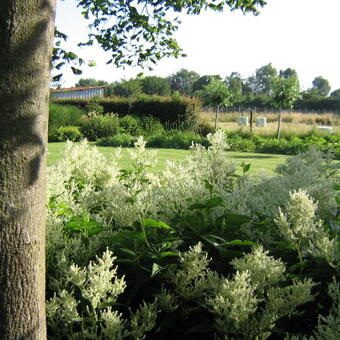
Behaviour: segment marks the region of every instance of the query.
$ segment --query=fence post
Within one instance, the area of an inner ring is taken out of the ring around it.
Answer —
[[[216,107],[215,120],[215,131],[217,128],[217,119],[219,108],[219,106]]]

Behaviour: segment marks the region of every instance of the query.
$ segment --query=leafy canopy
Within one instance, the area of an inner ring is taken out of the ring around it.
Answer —
[[[214,79],[206,86],[205,86],[202,92],[202,98],[204,102],[205,105],[216,107],[224,106],[227,107],[231,106],[232,102],[231,101],[232,95],[230,91],[224,82],[220,80]]]
[[[282,109],[284,108],[288,109],[292,108],[295,101],[300,98],[300,95],[298,78],[294,76],[286,78],[279,77],[273,78],[273,91],[272,102],[274,107]]]
[[[216,11],[222,11],[226,6],[233,10],[240,10],[245,13],[250,12],[254,14],[258,14],[257,8],[265,5],[267,1],[261,0],[212,0],[208,1],[202,0],[195,1],[189,0],[94,0],[80,0],[77,5],[82,9],[82,15],[91,21],[90,27],[92,31],[89,35],[89,39],[84,45],[92,45],[95,41],[106,51],[111,51],[112,55],[108,63],[113,63],[118,66],[129,65],[137,65],[142,66],[146,64],[155,63],[162,58],[170,56],[180,57],[184,55],[182,50],[172,35],[178,28],[180,21],[177,14],[181,12],[197,16],[203,10],[210,9]]]
[[[329,93],[331,89],[331,87],[327,79],[324,78],[320,76],[316,77],[315,77],[312,83],[313,87],[318,93],[321,96],[327,96]]]

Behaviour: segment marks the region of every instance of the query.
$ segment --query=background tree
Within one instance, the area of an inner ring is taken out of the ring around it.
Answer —
[[[98,86],[108,86],[108,82],[103,80],[97,80],[93,78],[81,78],[75,85],[75,87],[81,87]]]
[[[204,87],[201,93],[201,97],[203,101],[204,105],[214,107],[215,109],[215,130],[217,126],[217,119],[218,113],[221,107],[227,107],[231,106],[232,102],[232,95],[226,84],[222,81],[217,79],[213,79],[208,85]]]
[[[324,78],[320,76],[316,77],[315,77],[312,83],[313,87],[312,88],[316,90],[320,96],[327,96],[329,93],[331,89],[331,87],[327,79]]]
[[[142,92],[142,87],[140,79],[136,78],[137,79],[123,80],[120,82],[115,83],[112,87],[112,94],[110,95],[125,97],[134,97],[140,95]]]
[[[185,95],[191,95],[193,92],[192,88],[195,81],[196,81],[200,78],[199,74],[193,71],[190,71],[186,69],[182,69],[172,75],[168,78],[171,86],[172,91],[178,91],[180,94]]]
[[[196,91],[201,91],[209,84],[214,80],[218,80],[221,81],[222,79],[220,75],[206,75],[202,76],[194,82],[192,87],[193,93],[198,92]]]
[[[233,101],[237,101],[240,100],[243,94],[243,89],[244,85],[240,74],[236,72],[233,72],[230,74],[231,75],[226,77],[225,82],[229,89],[233,97]]]
[[[286,68],[288,69],[282,70],[279,71],[279,75],[281,78],[285,78],[286,79],[292,77],[296,77],[298,80],[298,75],[296,71],[297,70],[295,70],[291,68]]]
[[[1,118],[0,143],[0,334],[3,339],[46,339],[46,330],[44,318],[45,263],[44,259],[46,192],[45,176],[46,164],[48,105],[50,78],[50,65],[54,32],[55,0],[1,0],[0,5],[0,108]],[[171,35],[177,28],[177,21],[173,19],[173,12],[184,11],[189,14],[198,14],[204,9],[222,10],[227,5],[231,10],[240,9],[244,12],[257,13],[256,6],[264,6],[265,0],[227,0],[218,4],[205,1],[159,1],[147,0],[143,2],[144,6],[134,6],[133,1],[89,0],[79,0],[78,4],[82,9],[83,16],[92,20],[92,32],[87,43],[91,45],[95,40],[107,51],[112,51],[110,61],[118,66],[135,64],[141,65],[147,62],[155,62],[163,57],[173,55],[177,57],[182,55],[181,49]]]
[[[147,77],[140,79],[141,89],[142,87],[142,92],[149,95],[155,95],[166,96],[171,94],[171,89],[170,84],[168,80],[164,78],[156,76],[147,76]]]
[[[273,67],[271,63],[268,64],[263,66],[256,70],[255,75],[254,77],[249,78],[249,82],[251,85],[255,94],[263,94],[270,95],[272,91],[273,80],[277,75],[277,70]]]
[[[282,109],[292,109],[295,102],[299,97],[300,99],[299,83],[295,75],[290,77],[286,78],[279,77],[273,78],[273,86],[272,105],[280,110],[279,113],[277,136],[278,140],[280,137],[281,126],[282,114]]]
[[[340,89],[338,89],[334,91],[330,94],[330,97],[338,99],[340,99]]]
[[[314,88],[311,88],[301,92],[302,99],[305,100],[313,100],[313,101],[322,99],[323,97],[320,93],[318,89]]]

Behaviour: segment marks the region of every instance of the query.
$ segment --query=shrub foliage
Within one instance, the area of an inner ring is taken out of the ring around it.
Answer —
[[[105,114],[112,112],[116,113],[120,116],[131,115],[138,117],[153,116],[163,123],[176,121],[185,122],[188,126],[196,124],[196,114],[199,110],[200,104],[199,100],[185,97],[178,96],[168,97],[143,95],[133,98],[116,97],[112,98],[96,99],[96,103],[102,106]],[[61,100],[57,100],[54,102],[63,105],[73,105],[84,109],[91,101],[84,99],[65,99]]]

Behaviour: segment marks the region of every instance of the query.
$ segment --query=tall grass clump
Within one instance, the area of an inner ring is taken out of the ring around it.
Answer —
[[[57,129],[63,126],[80,126],[80,120],[81,116],[85,114],[85,111],[76,106],[68,105],[61,105],[53,103],[50,103],[49,110],[49,128],[48,135],[49,141],[57,141]]]

